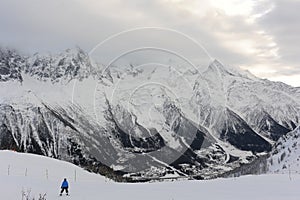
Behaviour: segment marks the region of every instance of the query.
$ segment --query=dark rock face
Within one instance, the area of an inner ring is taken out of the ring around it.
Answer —
[[[227,141],[231,144],[239,149],[247,151],[257,152],[261,152],[265,151],[267,152],[271,150],[271,144],[269,143],[250,128],[245,121],[241,119],[238,115],[233,112],[229,110],[227,110],[228,115],[230,120],[228,120],[226,124],[226,128],[222,131],[221,135],[221,139]]]
[[[119,135],[116,137],[119,137],[121,144],[122,142],[123,147],[128,149],[132,149],[131,151],[138,153],[147,152],[151,152],[157,150],[161,148],[166,145],[165,144],[163,138],[161,137],[159,133],[156,133],[152,136],[150,136],[146,138],[136,138],[126,133],[119,128],[117,128],[117,132],[114,134]],[[134,148],[138,148],[139,149],[138,151],[134,150]],[[157,132],[154,130],[152,130],[152,132]]]
[[[263,110],[256,110],[254,116],[251,116],[252,119],[254,119],[252,123],[251,121],[251,127],[257,128],[256,129],[257,131],[266,137],[274,141],[276,141],[281,137],[293,130],[293,125],[292,127],[288,124],[295,124],[292,121],[281,125],[268,113]]]
[[[18,147],[12,136],[11,132],[9,131],[7,126],[4,124],[2,124],[0,128],[0,134],[1,132],[0,139],[0,149],[2,150],[9,149],[14,150],[18,149]]]
[[[16,53],[15,51],[7,49],[1,49],[0,47],[0,82],[12,80],[16,80],[22,82],[22,80],[21,71],[25,64],[25,59]]]
[[[276,141],[281,137],[285,135],[292,130],[281,125],[276,122],[270,115],[266,114],[267,115],[263,118],[263,122],[260,128],[262,130],[260,131],[266,132],[270,134],[270,138],[275,141]],[[294,124],[292,121],[291,124]]]

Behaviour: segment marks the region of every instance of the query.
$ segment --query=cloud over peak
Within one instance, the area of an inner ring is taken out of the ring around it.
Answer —
[[[300,73],[298,69],[300,47],[299,43],[300,37],[300,29],[298,25],[300,1],[296,0],[280,0],[276,1],[266,0],[183,0],[155,0],[151,1],[145,0],[122,1],[118,0],[105,1],[91,0],[28,0],[24,1],[12,0],[1,0],[0,5],[0,45],[14,47],[26,52],[47,51],[59,51],[77,45],[81,46],[84,50],[89,51],[97,44],[111,35],[131,28],[147,26],[165,27],[180,31],[194,38],[202,44],[212,56],[229,65],[239,66],[249,70],[259,76],[282,81],[299,86],[300,82],[295,78],[287,78],[292,76],[300,77]]]

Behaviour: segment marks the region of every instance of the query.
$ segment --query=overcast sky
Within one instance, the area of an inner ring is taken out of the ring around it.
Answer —
[[[68,48],[72,48],[77,45],[88,52],[100,42],[108,37],[121,31],[139,27],[160,27],[172,29],[183,33],[195,39],[202,44],[212,57],[217,59],[227,65],[235,66],[247,69],[256,75],[274,80],[279,80],[295,86],[300,86],[300,70],[299,66],[300,60],[300,28],[298,20],[300,19],[300,0],[162,0],[41,0],[0,0],[0,45],[16,48],[24,52],[32,53],[49,51],[58,52]],[[162,34],[163,41],[170,39],[166,34]]]

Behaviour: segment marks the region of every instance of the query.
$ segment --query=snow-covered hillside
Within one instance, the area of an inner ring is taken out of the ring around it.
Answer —
[[[300,127],[297,127],[296,129],[278,140],[278,141],[275,145],[273,151],[271,152],[271,156],[268,160],[269,170],[270,173],[300,173]]]
[[[282,175],[271,175],[247,176],[236,178],[218,179],[207,181],[189,181],[159,182],[132,184],[116,183],[108,180],[99,175],[89,173],[71,164],[53,159],[30,154],[24,154],[8,151],[0,151],[0,199],[7,200],[22,200],[22,191],[31,191],[31,196],[37,198],[39,194],[46,194],[46,200],[66,199],[79,200],[97,200],[101,199],[106,200],[137,200],[141,199],[146,200],[163,200],[167,199],[174,200],[199,199],[222,200],[254,200],[280,200],[284,199],[293,200],[298,200],[300,195],[299,185],[300,181],[300,175],[295,175],[291,181],[286,174]],[[65,196],[59,197],[59,193],[61,181],[64,177],[68,178],[70,185],[70,197]],[[8,173],[8,165],[9,167],[9,176]],[[76,182],[75,179],[75,171],[76,173]]]

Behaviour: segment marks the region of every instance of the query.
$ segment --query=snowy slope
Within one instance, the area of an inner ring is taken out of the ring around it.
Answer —
[[[297,127],[296,129],[278,140],[278,141],[275,145],[273,151],[271,152],[271,156],[268,160],[269,170],[270,173],[299,173],[300,171],[300,127]]]
[[[189,181],[159,182],[132,184],[117,183],[107,180],[99,175],[89,173],[75,166],[68,163],[30,154],[23,154],[7,151],[0,151],[0,199],[11,200],[22,200],[21,191],[31,190],[31,197],[37,197],[39,193],[46,194],[46,200],[64,199],[81,200],[87,199],[92,200],[104,199],[117,200],[133,200],[144,199],[142,200],[165,199],[183,200],[190,199],[231,200],[283,200],[281,199],[295,200],[299,199],[300,193],[299,187],[300,179],[300,175],[295,175],[291,181],[286,175],[271,175],[247,176],[236,178],[218,179],[207,181]],[[68,178],[70,185],[70,197],[65,196],[59,197],[59,189],[61,182],[64,177]],[[7,174],[8,165],[10,165],[10,175]],[[46,178],[45,169],[48,169],[48,179]],[[74,179],[74,173],[76,171],[77,175],[76,182]],[[27,167],[27,176],[25,176],[25,170]]]
[[[102,183],[106,181],[104,177],[89,173],[81,168],[69,163],[49,158],[31,154],[24,154],[8,151],[0,151],[0,176],[1,188],[0,199],[12,200],[13,199],[21,199],[21,194],[22,190],[26,192],[30,189],[32,195],[37,197],[38,194],[47,193],[47,199],[57,199],[60,183],[64,177],[68,179],[73,190],[79,190],[82,185],[86,182],[98,182]],[[81,182],[80,186],[76,184],[77,180]],[[83,199],[82,196],[78,195],[78,199]]]

